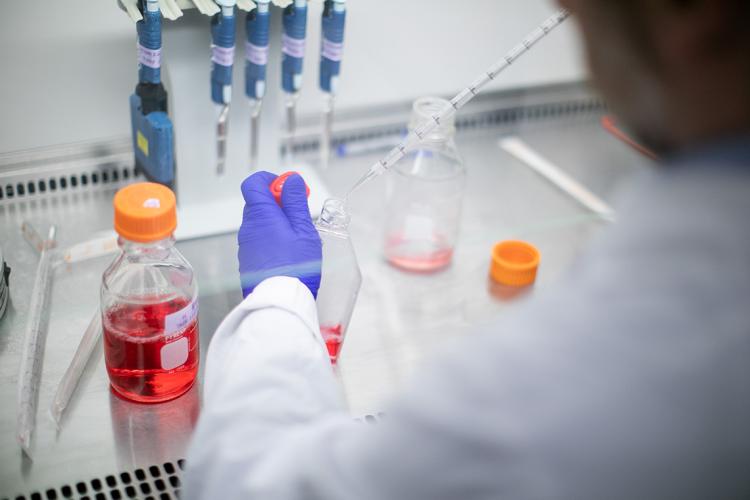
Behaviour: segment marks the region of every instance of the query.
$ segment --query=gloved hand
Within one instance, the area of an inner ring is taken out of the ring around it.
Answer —
[[[238,233],[238,258],[243,294],[245,298],[261,281],[274,276],[297,277],[316,297],[321,279],[322,245],[309,213],[305,183],[299,174],[290,175],[284,183],[281,195],[281,206],[275,201],[269,186],[278,176],[267,172],[257,172],[248,177],[242,184],[242,192],[245,202],[242,224]]]

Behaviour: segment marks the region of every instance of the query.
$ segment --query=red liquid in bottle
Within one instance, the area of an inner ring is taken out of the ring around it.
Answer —
[[[406,271],[427,273],[439,270],[448,266],[452,261],[453,249],[445,243],[443,238],[436,236],[430,241],[419,241],[415,242],[407,240],[400,236],[391,236],[388,240],[385,251],[387,261],[392,265]]]
[[[188,299],[179,298],[173,300],[148,304],[125,303],[116,305],[104,313],[103,322],[105,361],[111,384],[114,390],[125,398],[141,402],[160,402],[175,398],[186,392],[192,385],[197,375],[199,358],[199,341],[197,319],[196,315],[188,316],[191,320],[177,332],[169,332],[168,337],[164,335],[165,317],[189,306]]]
[[[340,323],[334,326],[321,326],[320,330],[328,351],[331,363],[336,364],[343,340],[342,327]]]

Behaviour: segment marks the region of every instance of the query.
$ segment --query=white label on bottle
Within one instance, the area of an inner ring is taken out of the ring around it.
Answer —
[[[268,61],[269,46],[258,46],[246,41],[245,48],[245,52],[247,61],[260,66],[266,65]]]
[[[282,38],[282,52],[292,57],[299,58],[303,58],[305,51],[305,39],[297,39],[284,34]]]
[[[164,334],[167,339],[181,332],[197,318],[198,312],[198,300],[196,296],[187,306],[180,310],[165,316],[164,323]]]
[[[343,43],[337,43],[329,40],[324,37],[322,41],[321,56],[334,62],[338,62],[342,60],[343,50]]]
[[[404,225],[404,239],[432,239],[434,230],[434,221],[429,217],[421,215],[408,215],[405,220]]]
[[[138,62],[142,65],[152,68],[156,69],[160,68],[161,62],[161,49],[150,49],[138,44]]]
[[[224,47],[216,45],[212,45],[212,61],[217,64],[224,66],[232,66],[233,64],[235,46],[228,47]]]
[[[189,341],[187,337],[183,337],[172,342],[165,344],[161,349],[160,353],[162,369],[169,370],[176,368],[184,364],[188,360],[189,346]]]

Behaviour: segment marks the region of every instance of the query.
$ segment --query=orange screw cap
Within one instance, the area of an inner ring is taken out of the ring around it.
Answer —
[[[169,237],[174,231],[177,225],[176,216],[176,199],[174,193],[168,188],[160,184],[144,182],[129,185],[119,190],[114,197],[114,228],[119,235],[128,240],[139,242],[150,242]]]
[[[529,285],[534,283],[540,261],[540,252],[532,245],[522,241],[509,240],[498,243],[493,247],[490,274],[493,280],[501,284],[520,287]]]
[[[293,171],[289,171],[280,175],[271,183],[270,188],[273,195],[277,203],[281,204],[281,194],[285,183],[288,177],[294,174],[299,174]],[[310,192],[310,188],[305,183],[306,189],[306,193],[309,198]]]

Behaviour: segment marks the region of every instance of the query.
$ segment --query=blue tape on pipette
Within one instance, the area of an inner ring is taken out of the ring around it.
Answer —
[[[229,104],[231,97],[232,76],[235,42],[235,29],[236,17],[234,13],[234,6],[230,15],[223,10],[213,16],[211,23],[212,47],[211,90],[211,99],[218,104]]]
[[[267,4],[262,4],[258,1],[258,6],[246,15],[246,41],[245,90],[247,97],[256,100],[260,100],[264,97],[269,45],[270,15]]]
[[[336,91],[335,82],[340,73],[341,62],[343,51],[344,32],[346,13],[345,3],[341,1],[326,0],[324,6],[322,18],[322,33],[320,67],[320,88],[325,92],[331,93]]]
[[[283,25],[282,48],[283,53],[282,68],[282,89],[288,93],[296,93],[301,86],[301,77],[303,69],[307,18],[307,3],[303,0],[297,0],[286,8],[283,17]]]
[[[149,11],[144,1],[143,20],[136,22],[138,42],[139,83],[134,94],[130,96],[129,103],[130,107],[132,140],[136,166],[150,180],[172,186],[174,178],[173,125],[167,114],[167,95],[160,78],[161,56],[161,14],[158,9]]]
[[[152,83],[156,84],[160,83],[161,49],[162,45],[161,36],[161,15],[159,11],[153,12],[147,10],[143,12],[143,20],[136,22],[138,42],[139,81],[145,83]]]

